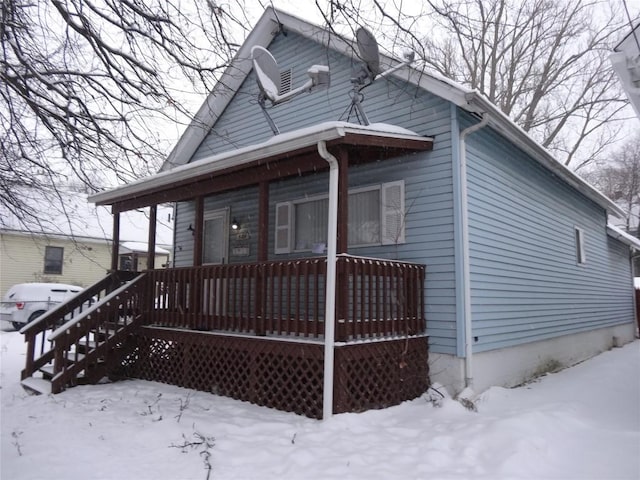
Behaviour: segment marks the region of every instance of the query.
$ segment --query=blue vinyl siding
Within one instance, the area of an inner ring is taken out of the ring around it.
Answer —
[[[189,228],[190,224],[194,228],[195,210],[194,202],[181,202],[176,204],[174,230],[174,267],[193,266],[193,256],[194,240],[193,233]]]
[[[451,110],[448,102],[427,92],[403,84],[398,80],[390,77],[365,89],[364,109],[372,123],[381,122],[400,126],[435,138],[432,152],[351,168],[349,174],[350,187],[373,185],[405,179],[406,244],[354,248],[349,252],[355,255],[398,259],[426,264],[426,316],[432,352],[455,353],[456,338],[455,288],[453,233],[453,195],[451,161]],[[281,70],[293,68],[292,88],[307,80],[306,69],[314,63],[328,65],[331,70],[331,87],[326,90],[302,95],[269,111],[282,133],[327,121],[343,120],[350,103],[352,60],[293,33],[275,38],[269,47]],[[238,147],[259,143],[271,138],[272,133],[256,101],[258,90],[252,71],[190,161],[194,161]],[[315,174],[270,184],[269,255],[271,259],[293,258],[297,255],[274,255],[275,203],[328,193],[328,173]],[[257,216],[257,189],[250,195],[226,194],[206,200],[210,208],[230,207],[232,216]],[[190,220],[181,220],[177,238],[176,266],[192,264],[193,246],[192,234],[186,230]],[[257,226],[251,226],[251,258],[230,259],[233,261],[249,261],[254,259],[257,237]],[[193,203],[179,205],[177,216],[193,219]]]
[[[352,60],[334,51],[330,51],[315,42],[290,32],[286,37],[281,35],[273,39],[269,49],[276,59],[280,70],[292,69],[292,88],[302,85],[308,78],[306,70],[314,64],[328,65],[331,71],[331,83],[328,89],[303,94],[285,103],[268,110],[282,133],[288,132],[327,121],[347,120],[343,117],[350,104]],[[445,102],[425,92],[417,93],[416,87],[405,87],[398,79],[386,78],[363,90],[364,98],[363,106],[371,122],[381,122],[403,126],[420,134],[431,136],[449,129],[449,113]],[[266,141],[273,135],[257,102],[258,89],[253,70],[247,77],[230,103],[217,120],[209,135],[205,138],[190,161],[195,161],[229,150]]]
[[[406,229],[405,234],[406,242],[398,245],[384,245],[349,248],[349,254],[378,258],[398,259],[427,265],[426,282],[426,312],[428,332],[431,340],[430,350],[445,353],[454,353],[456,341],[455,288],[451,173],[449,157],[440,158],[431,152],[413,156],[399,158],[353,168],[349,172],[349,187],[353,188],[400,180],[405,181]],[[328,192],[328,174],[324,173],[273,183],[270,189],[270,205],[280,202],[301,199]],[[309,252],[274,256],[273,232],[270,228],[269,251],[273,258],[292,258],[311,255]],[[269,222],[270,226],[275,225],[275,209],[271,207]],[[447,174],[443,173],[442,161],[448,163]],[[434,175],[428,175],[433,169]]]
[[[633,321],[633,310],[628,247],[607,236],[605,211],[505,141],[488,127],[468,137],[467,145],[473,334],[475,340],[474,351],[483,351]],[[585,237],[586,263],[580,266],[576,260],[575,227],[582,229]]]
[[[231,191],[220,195],[204,198],[204,212],[220,210],[229,208],[229,220],[236,218],[241,225],[241,229],[249,236],[245,239],[241,239],[233,232],[229,231],[229,251],[227,255],[228,263],[238,263],[253,262],[257,260],[257,249],[258,219],[257,209],[258,201],[258,186]],[[175,255],[175,267],[193,265],[194,236],[187,226],[194,223],[195,213],[195,202],[182,202],[177,205],[175,235],[176,240]],[[250,251],[249,256],[233,256],[233,247],[248,246]]]
[[[467,138],[470,252],[474,351],[483,351],[633,321],[628,248],[606,235],[606,213],[487,127]],[[349,188],[356,188],[404,179],[406,216],[405,244],[350,248],[350,254],[415,262],[426,264],[426,314],[431,352],[461,354],[462,348],[459,281],[455,256],[460,252],[460,238],[456,236],[456,218],[462,208],[457,200],[458,114],[463,129],[470,117],[439,97],[389,77],[364,90],[364,108],[371,121],[397,125],[434,138],[433,151],[352,167],[349,171]],[[352,60],[295,34],[275,37],[269,48],[282,69],[293,69],[293,89],[307,80],[306,69],[313,64],[328,64],[331,70],[331,86],[328,90],[302,95],[269,111],[283,133],[327,121],[344,120],[348,109]],[[252,71],[190,161],[195,161],[232,149],[262,142],[273,135],[256,102],[258,89]],[[269,187],[269,259],[288,259],[312,254],[274,255],[275,204],[328,193],[328,172],[272,182]],[[258,191],[255,186],[206,198],[204,211],[230,208],[230,218],[237,217],[248,230],[249,257],[230,257],[231,263],[256,260]],[[176,266],[193,264],[193,237],[187,226],[194,221],[194,202],[179,203],[176,212]],[[577,265],[575,251],[575,227],[582,229],[585,236],[586,264]],[[238,240],[230,233],[230,248]]]

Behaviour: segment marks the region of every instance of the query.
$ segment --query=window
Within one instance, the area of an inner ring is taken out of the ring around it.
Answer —
[[[399,181],[350,191],[348,202],[349,219],[348,224],[348,246],[362,246],[404,243],[404,181]],[[326,195],[314,198],[281,203],[276,206],[275,253],[288,253],[292,251],[311,251],[318,244],[327,243],[328,199]]]
[[[583,230],[578,227],[575,227],[575,243],[576,261],[578,265],[586,264],[586,255],[584,243],[584,234]]]
[[[328,206],[328,198],[320,199],[302,202],[294,204],[294,250],[299,251],[311,250],[314,244],[326,242],[327,236]]]
[[[47,274],[62,274],[63,262],[63,254],[64,250],[63,247],[59,247],[45,246],[44,273]]]

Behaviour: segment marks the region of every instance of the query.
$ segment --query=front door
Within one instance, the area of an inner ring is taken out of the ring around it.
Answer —
[[[203,264],[222,264],[227,262],[228,242],[228,210],[218,210],[205,213],[204,217],[203,240]]]
[[[204,216],[203,237],[203,264],[222,264],[227,263],[229,216],[228,209],[206,212]],[[207,315],[224,315],[227,310],[225,304],[227,284],[226,279],[217,277],[203,279],[202,285],[203,291],[203,313]]]

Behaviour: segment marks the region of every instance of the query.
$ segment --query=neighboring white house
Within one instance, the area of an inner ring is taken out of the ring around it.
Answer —
[[[87,287],[105,276],[111,265],[111,254],[113,218],[108,208],[90,205],[83,194],[72,193],[65,202],[66,212],[57,212],[53,206],[45,206],[49,218],[40,222],[38,229],[24,226],[15,215],[3,208],[0,212],[2,219],[0,226],[0,295],[4,294],[13,284],[28,282],[44,282],[67,283]],[[119,269],[143,270],[147,267],[148,215],[144,210],[134,210],[122,215],[120,222],[120,237],[122,241],[119,253]],[[160,207],[158,213],[155,263],[157,267],[170,266],[173,239],[172,220],[173,207]]]

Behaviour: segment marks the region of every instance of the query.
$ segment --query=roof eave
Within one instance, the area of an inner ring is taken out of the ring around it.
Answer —
[[[613,214],[620,218],[625,217],[625,212],[611,200],[555,158],[548,150],[543,147],[521,128],[513,122],[501,111],[480,93],[474,90],[467,93],[465,97],[468,103],[474,106],[471,110],[482,115],[489,115],[489,124],[506,137],[563,180],[602,207],[608,212]]]
[[[263,143],[225,152],[206,158],[194,163],[186,164],[128,184],[106,191],[98,193],[88,197],[89,201],[98,205],[111,205],[125,198],[135,197],[152,190],[174,185],[186,180],[203,175],[219,172],[229,168],[250,164],[256,161],[298,150],[315,145],[322,141],[328,142],[348,136],[359,136],[368,135],[428,143],[432,144],[432,137],[423,137],[413,134],[386,131],[354,125],[348,125],[343,122],[328,122],[323,124],[274,137]]]
[[[628,245],[632,250],[636,251],[640,251],[640,239],[637,238],[625,232],[619,228],[613,225],[609,224],[607,227],[607,233],[611,236]]]

